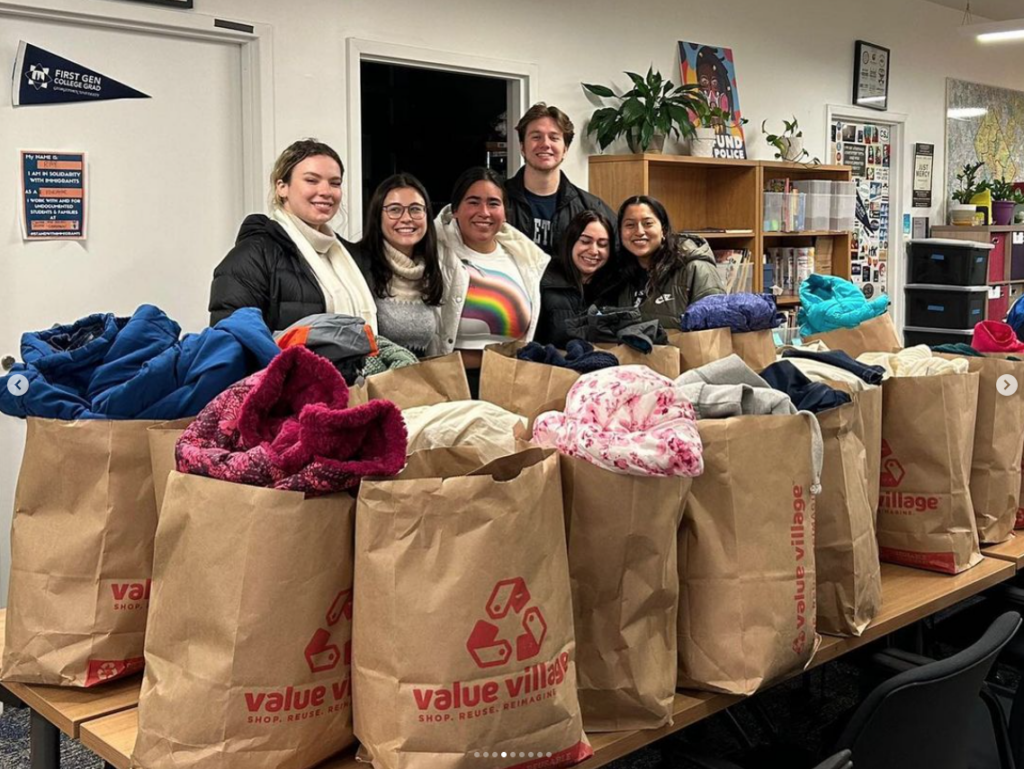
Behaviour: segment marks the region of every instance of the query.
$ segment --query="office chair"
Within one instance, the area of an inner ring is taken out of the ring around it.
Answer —
[[[993,709],[991,693],[983,692],[986,677],[1000,652],[1011,640],[1022,623],[1018,612],[1007,612],[995,620],[977,643],[947,659],[916,664],[924,658],[895,655],[890,661],[890,668],[901,671],[877,686],[856,709],[841,733],[834,750],[851,752],[858,766],[868,769],[962,769],[970,765],[971,741],[967,738],[972,717],[976,715],[979,699],[988,707],[1001,764],[1010,767],[1006,724]],[[733,764],[726,761],[687,756],[692,765],[704,769],[772,769],[776,766],[796,769],[797,765],[783,756],[772,755],[770,764]],[[1023,706],[1020,717],[1024,725]],[[836,766],[827,762],[821,766]]]

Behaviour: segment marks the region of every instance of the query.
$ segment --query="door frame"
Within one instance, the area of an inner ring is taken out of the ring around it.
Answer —
[[[346,229],[349,236],[355,238],[362,231],[362,124],[361,65],[363,61],[484,76],[503,79],[507,84],[506,100],[507,108],[508,171],[510,175],[521,166],[518,139],[514,128],[520,117],[533,102],[539,79],[539,69],[536,64],[488,58],[354,37],[346,38],[347,64],[347,163],[345,191],[348,213]]]
[[[901,338],[904,321],[904,304],[903,289],[906,282],[905,244],[902,229],[902,220],[904,191],[902,182],[906,159],[906,126],[909,116],[905,113],[882,111],[844,105],[827,104],[825,130],[826,153],[831,153],[831,127],[834,119],[855,122],[871,122],[891,125],[890,179],[889,184],[890,207],[889,212],[889,249],[887,269],[888,292],[894,324]]]
[[[126,3],[111,3],[104,0],[31,0],[32,6],[27,5],[28,0],[0,0],[0,18],[21,18],[80,26],[140,32],[162,36],[238,45],[240,54],[240,93],[241,103],[243,194],[246,211],[263,211],[265,206],[265,168],[268,173],[274,160],[273,39],[271,25],[234,19],[223,19],[190,11],[167,9],[152,5],[138,6]]]

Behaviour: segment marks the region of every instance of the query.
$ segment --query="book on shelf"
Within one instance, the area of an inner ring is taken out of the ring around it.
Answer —
[[[763,263],[765,268],[764,277],[765,290],[779,297],[793,297],[798,295],[800,284],[815,271],[815,247],[771,247],[766,250]]]

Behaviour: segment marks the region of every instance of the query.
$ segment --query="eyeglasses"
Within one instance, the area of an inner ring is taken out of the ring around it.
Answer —
[[[405,206],[398,204],[391,204],[383,208],[384,212],[390,220],[400,220],[407,210],[412,220],[421,220],[425,217],[426,210],[425,206],[420,204],[412,204]]]

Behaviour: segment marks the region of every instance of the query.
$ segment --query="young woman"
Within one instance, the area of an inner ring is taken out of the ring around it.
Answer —
[[[569,223],[555,259],[549,265],[541,281],[541,312],[535,341],[564,349],[570,338],[566,331],[566,324],[569,319],[586,313],[588,307],[605,294],[616,289],[613,285],[619,273],[617,266],[610,261],[614,247],[611,222],[598,211],[586,210],[576,215]]]
[[[445,294],[441,314],[444,342],[461,351],[471,380],[477,379],[483,348],[489,344],[520,339],[532,341],[540,313],[540,281],[550,259],[534,242],[505,222],[506,197],[501,178],[490,169],[478,167],[467,170],[456,181],[452,195],[452,203],[438,215],[437,226]]]
[[[369,203],[363,237],[359,247],[368,260],[376,299],[379,334],[421,357],[445,354],[454,348],[443,341],[441,330],[441,312],[444,284],[438,253],[436,232],[428,193],[419,180],[408,174],[396,174],[386,179],[378,186]]]
[[[645,319],[658,319],[664,329],[679,329],[681,315],[690,304],[706,296],[725,292],[712,251],[703,239],[681,238],[673,232],[666,209],[658,200],[641,194],[630,198],[621,204],[618,214],[618,226],[626,267],[626,286],[619,296],[620,306],[638,306]]]
[[[376,306],[368,281],[369,267],[355,245],[341,239],[329,225],[341,206],[343,166],[337,153],[330,147],[311,138],[295,142],[278,157],[271,176],[271,217],[255,214],[244,219],[234,246],[214,271],[209,307],[212,325],[241,307],[258,307],[271,331],[281,330],[307,315],[328,312],[361,317],[377,331]]]

